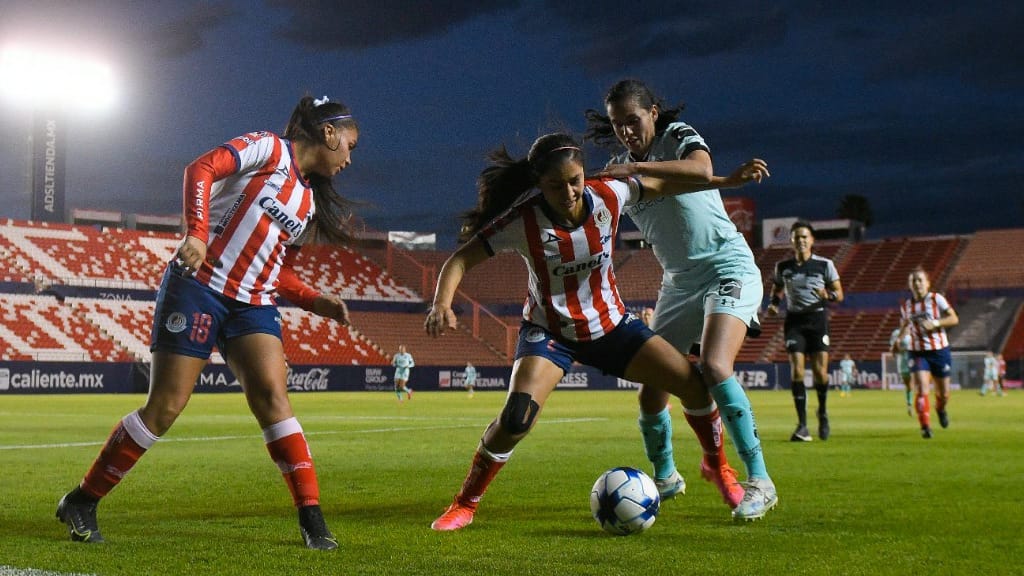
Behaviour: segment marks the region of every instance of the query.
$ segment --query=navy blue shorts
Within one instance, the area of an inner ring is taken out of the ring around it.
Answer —
[[[909,351],[911,372],[928,371],[937,379],[951,376],[951,353],[949,347],[938,350],[922,351]]]
[[[623,377],[627,367],[640,348],[651,338],[655,336],[654,332],[634,315],[627,313],[617,326],[610,332],[596,340],[585,342],[574,342],[556,339],[552,333],[541,327],[525,321],[521,325],[515,359],[527,356],[541,356],[553,362],[565,372],[569,371],[574,361],[597,368],[608,374]]]
[[[170,263],[165,271],[157,297],[151,337],[151,351],[159,350],[199,358],[209,358],[215,344],[223,355],[225,348],[225,343],[233,338],[254,333],[265,333],[281,338],[281,316],[275,305],[253,305],[237,301],[212,290],[197,281],[175,263]]]

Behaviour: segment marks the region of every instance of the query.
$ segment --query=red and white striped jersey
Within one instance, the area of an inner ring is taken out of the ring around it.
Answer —
[[[936,321],[942,318],[944,312],[952,308],[942,294],[934,292],[928,292],[921,300],[907,299],[901,307],[901,316],[904,320],[909,321],[911,340],[911,350],[918,351],[940,350],[949,347],[949,342],[947,334],[944,328],[925,333],[920,324],[926,320]]]
[[[513,208],[480,231],[478,235],[489,252],[516,251],[523,257],[529,269],[529,292],[523,308],[523,319],[547,329],[557,337],[572,341],[592,341],[611,331],[622,319],[626,310],[617,290],[612,265],[613,248],[620,216],[625,206],[633,204],[641,198],[643,187],[636,178],[626,182],[615,180],[586,180],[583,197],[588,213],[584,223],[572,229],[555,224],[548,215],[546,203],[541,195],[537,194]]]
[[[197,280],[230,298],[255,305],[273,305],[282,269],[301,243],[301,238],[315,212],[312,191],[302,177],[294,161],[291,143],[269,132],[252,132],[234,139],[198,158],[186,168],[184,183],[185,212],[189,235],[207,242],[207,260],[195,274]]]

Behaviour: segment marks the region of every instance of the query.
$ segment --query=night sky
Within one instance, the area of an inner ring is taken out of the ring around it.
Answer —
[[[981,1],[967,3],[897,2],[784,2],[702,2],[637,4],[619,1],[357,2],[268,0],[263,2],[0,2],[0,47],[14,41],[69,48],[110,61],[119,80],[119,101],[112,111],[68,118],[67,206],[151,214],[180,213],[182,170],[195,156],[235,136],[254,130],[281,131],[295,103],[306,93],[342,101],[352,108],[362,129],[352,166],[336,182],[341,193],[367,203],[358,211],[374,228],[438,233],[441,248],[453,247],[458,213],[475,204],[475,181],[488,151],[505,143],[519,156],[539,134],[564,129],[583,135],[585,108],[600,108],[605,90],[624,76],[643,79],[670,104],[686,103],[682,117],[707,139],[720,175],[753,155],[767,159],[773,178],[740,193],[755,198],[759,217],[833,218],[844,194],[867,196],[876,217],[868,238],[918,234],[969,233],[981,228],[1024,227],[1024,42],[1024,4]],[[0,101],[0,216],[25,219],[30,216],[28,140],[31,112]],[[589,168],[603,166],[606,154],[592,150]]]

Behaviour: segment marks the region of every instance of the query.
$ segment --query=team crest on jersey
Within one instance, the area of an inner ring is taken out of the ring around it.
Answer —
[[[830,345],[830,339],[828,334],[826,334],[822,336],[822,343],[827,346]]]
[[[595,213],[594,218],[596,223],[603,226],[608,224],[611,220],[611,213],[606,207],[602,207]]]
[[[529,328],[525,336],[526,342],[533,343],[537,343],[542,341],[546,338],[545,331],[542,329],[537,327]]]
[[[174,312],[166,319],[165,326],[168,331],[172,333],[179,333],[185,330],[187,326],[187,320],[184,314],[180,312]]]

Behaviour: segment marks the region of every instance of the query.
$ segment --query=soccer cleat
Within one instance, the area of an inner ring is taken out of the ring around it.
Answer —
[[[911,404],[907,404],[907,412],[908,416],[913,416],[913,409]]]
[[[949,418],[947,412],[944,410],[937,412],[941,427],[944,428],[948,428],[949,424]]]
[[[707,463],[706,459],[702,459],[701,466],[701,474],[704,479],[715,484],[722,496],[723,500],[731,509],[735,509],[743,499],[745,492],[742,486],[737,479],[735,470],[727,464],[720,467],[715,467],[711,466]]]
[[[933,437],[932,429],[926,426],[921,428],[921,432],[922,438],[927,439],[929,439]]]
[[[96,517],[97,500],[89,498],[83,494],[79,488],[76,488],[64,495],[59,502],[55,516],[61,521],[65,523],[68,527],[71,540],[88,543],[103,543],[104,540],[99,530]]]
[[[818,412],[818,424],[819,422],[818,432],[819,438],[823,441],[828,440],[830,433],[830,426],[828,414],[824,412]]]
[[[307,548],[319,550],[332,550],[337,549],[339,545],[337,540],[328,528],[319,505],[301,506],[298,511],[300,530]]]
[[[733,519],[749,521],[760,519],[778,504],[778,496],[773,482],[766,478],[752,478],[744,485],[745,493],[742,500],[732,513]]]
[[[407,399],[410,401],[413,395],[413,389],[409,388],[406,389],[407,395]]]
[[[443,514],[432,522],[431,529],[438,531],[452,531],[460,529],[472,523],[474,518],[475,510],[475,506],[463,506],[456,498]]]
[[[676,469],[668,478],[660,479],[654,479],[661,499],[666,500],[671,499],[680,494],[685,494],[686,485],[685,480]]]
[[[795,442],[809,442],[813,440],[813,438],[807,429],[806,425],[800,424],[791,436],[790,441]]]

